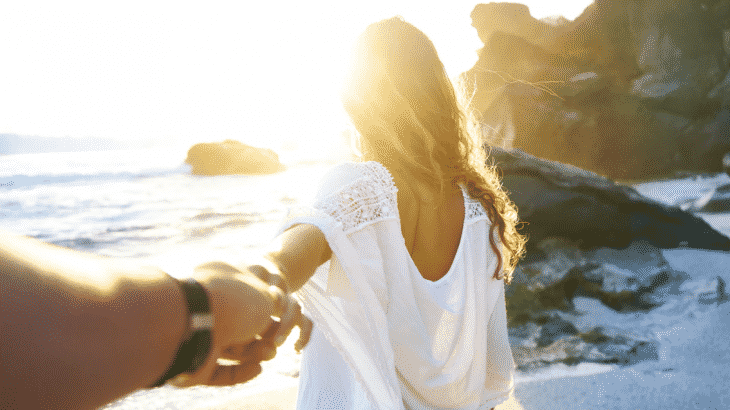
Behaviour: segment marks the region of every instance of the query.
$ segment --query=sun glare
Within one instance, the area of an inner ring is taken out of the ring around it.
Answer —
[[[471,67],[476,60],[476,51],[481,45],[468,17],[476,2],[456,1],[426,7],[421,1],[375,1],[363,2],[261,2],[253,6],[242,3],[213,3],[205,8],[170,2],[152,3],[59,3],[35,7],[24,2],[8,2],[0,8],[0,55],[4,56],[4,74],[0,82],[0,134],[113,138],[130,141],[184,144],[233,138],[249,144],[279,149],[293,148],[318,153],[331,151],[348,123],[337,96],[348,55],[356,36],[370,23],[399,14],[425,32],[432,39],[450,75],[455,76]],[[546,3],[529,1],[536,18],[559,13],[573,19],[591,1]]]

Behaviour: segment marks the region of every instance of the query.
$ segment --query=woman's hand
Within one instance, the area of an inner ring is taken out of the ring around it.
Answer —
[[[261,372],[260,362],[272,359],[276,353],[276,348],[282,345],[293,327],[298,325],[307,336],[311,330],[311,323],[301,312],[301,308],[295,299],[279,288],[272,286],[248,269],[238,269],[221,261],[198,266],[193,277],[204,286],[209,296],[211,309],[214,319],[211,350],[206,363],[193,375],[182,375],[174,380],[174,385],[187,386],[200,384],[213,385],[231,385],[251,380]],[[301,337],[297,345],[299,350],[303,346]],[[224,359],[224,363],[220,363],[218,359]],[[271,318],[279,318],[279,322]]]
[[[273,287],[280,289],[286,294],[290,294],[290,288],[284,277],[278,272],[278,268],[270,261],[265,261],[262,263],[268,266],[258,265],[247,266],[246,270],[254,274],[260,279]],[[296,352],[300,352],[308,343],[313,329],[313,323],[307,317],[302,315],[302,321],[298,324],[300,328],[300,335],[295,345]],[[282,327],[275,337],[282,338],[279,344],[283,343],[292,327],[290,324],[297,317],[284,315],[286,316],[281,319]],[[286,330],[286,334],[282,333]]]

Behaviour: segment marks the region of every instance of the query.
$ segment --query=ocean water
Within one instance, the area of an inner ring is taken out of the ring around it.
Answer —
[[[288,208],[309,203],[316,189],[317,182],[336,161],[325,159],[306,161],[285,160],[288,170],[274,175],[200,177],[191,175],[184,163],[185,150],[142,150],[10,155],[0,156],[0,227],[5,230],[75,249],[109,256],[134,258],[143,263],[156,264],[174,276],[186,276],[196,264],[213,260],[241,263],[258,255],[275,234]],[[674,270],[688,274],[676,295],[670,295],[661,307],[648,312],[618,313],[593,299],[576,298],[576,311],[582,315],[578,323],[586,329],[601,326],[624,329],[627,333],[647,335],[659,344],[657,368],[664,368],[685,340],[692,340],[687,334],[696,323],[710,317],[714,307],[712,298],[720,280],[730,281],[730,257],[727,253],[680,249],[661,251]],[[300,358],[293,350],[296,330],[271,362],[264,362],[264,372],[250,383],[223,388],[200,387],[185,389],[165,387],[137,392],[107,407],[113,409],[154,408],[179,409],[211,408],[270,389],[296,385]],[[682,205],[706,196],[708,191],[730,182],[725,174],[646,183],[635,187],[644,195],[669,204]],[[556,365],[530,374],[520,374],[516,380],[522,381],[610,371],[615,365],[583,363],[577,366]],[[724,234],[730,235],[730,213],[699,214]]]
[[[140,258],[170,263],[168,256],[175,255],[177,269],[198,259],[207,260],[213,255],[238,254],[243,250],[256,250],[274,234],[288,207],[302,203],[310,198],[317,181],[332,163],[324,161],[290,164],[287,171],[271,175],[201,177],[189,174],[189,167],[183,163],[185,153],[162,150],[121,151],[9,155],[0,157],[0,224],[5,229],[58,245],[109,256]]]

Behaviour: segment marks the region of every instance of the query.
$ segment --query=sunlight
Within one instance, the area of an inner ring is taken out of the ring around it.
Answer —
[[[464,0],[426,7],[420,2],[379,0],[365,3],[292,2],[264,3],[252,6],[230,2],[218,3],[203,8],[168,2],[105,5],[83,3],[45,4],[41,8],[18,1],[0,7],[0,39],[0,55],[5,56],[4,75],[0,82],[0,133],[58,137],[98,137],[167,145],[236,139],[252,145],[279,149],[296,145],[317,154],[332,149],[332,136],[339,136],[348,124],[337,93],[348,54],[357,35],[370,23],[399,14],[425,32],[432,39],[450,75],[455,76],[474,65],[481,44],[468,16],[477,2]],[[560,13],[572,19],[591,1],[572,2],[527,2],[536,18]]]

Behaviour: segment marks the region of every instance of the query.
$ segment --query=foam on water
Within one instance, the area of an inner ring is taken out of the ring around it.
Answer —
[[[704,196],[718,187],[730,183],[730,176],[724,173],[714,175],[690,177],[679,179],[665,180],[649,182],[633,185],[638,192],[647,197],[666,204],[679,206],[690,201],[695,200]]]

